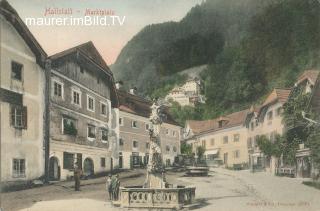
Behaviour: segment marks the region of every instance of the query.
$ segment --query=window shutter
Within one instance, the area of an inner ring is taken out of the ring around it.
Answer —
[[[10,125],[12,126],[16,125],[14,124],[15,122],[15,107],[13,106],[11,106],[10,113]]]
[[[27,129],[27,124],[28,120],[27,115],[27,107],[25,106],[23,106],[22,111],[22,115],[23,121],[22,119],[23,123],[23,128],[26,129]]]

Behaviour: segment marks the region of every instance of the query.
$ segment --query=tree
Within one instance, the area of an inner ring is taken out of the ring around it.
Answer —
[[[198,160],[202,160],[203,156],[205,152],[205,148],[202,146],[198,146],[196,149],[197,157],[198,155]]]
[[[274,143],[270,140],[264,135],[258,137],[257,139],[257,143],[260,150],[268,157],[274,156],[278,158],[280,158],[281,155],[284,147],[284,138],[278,134],[275,137]]]
[[[184,155],[191,156],[192,154],[192,146],[189,144],[184,143],[182,144],[181,145],[181,154],[186,154]]]

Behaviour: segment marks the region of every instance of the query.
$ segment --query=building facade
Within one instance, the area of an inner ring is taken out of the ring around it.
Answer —
[[[118,156],[116,152],[118,149],[117,141],[119,137],[118,118],[119,113],[117,109],[118,103],[112,73],[94,46],[92,42],[88,42],[49,57],[51,61],[50,119],[50,171],[49,175],[52,180],[67,179],[73,175],[74,164],[78,166],[82,169],[85,176],[90,176],[94,174],[101,174],[111,170],[116,167]]]
[[[120,132],[119,147],[119,164],[120,168],[126,169],[142,167],[147,165],[149,148],[150,147],[149,140],[150,140],[149,135],[150,124],[149,117],[151,111],[150,107],[152,103],[149,101],[133,93],[129,93],[123,90],[118,90],[120,116],[119,121]],[[180,152],[181,127],[174,121],[168,113],[166,113],[167,118],[162,125],[161,134],[161,147],[163,155],[163,161],[166,166],[169,166],[173,164],[175,158]]]
[[[249,159],[248,160],[247,139],[247,133],[245,125],[245,121],[248,110],[244,110],[242,111],[233,113],[216,119],[203,121],[188,121],[185,140],[187,144],[191,144],[194,153],[197,157],[197,147],[201,146],[205,148],[204,156],[206,160],[209,165],[214,164],[222,164],[226,167],[244,168],[248,165]]]
[[[46,54],[21,19],[15,10],[5,1],[0,1],[0,72],[0,140],[1,182],[10,184],[12,182],[16,183],[29,181],[40,177],[44,175],[45,163],[45,131],[44,122],[46,117],[45,96],[46,85],[45,80],[45,64]]]
[[[178,87],[176,87],[170,91],[170,92],[165,98],[166,101],[174,101],[178,103],[182,106],[194,106],[198,103],[205,103],[204,96],[201,95],[202,86],[201,88],[201,80],[197,78],[193,78],[195,79],[188,79],[182,86]]]
[[[279,89],[277,88],[272,91],[263,103],[262,105],[256,107],[252,107],[247,117],[246,124],[248,135],[248,146],[250,165],[251,169],[264,169],[273,174],[276,174],[276,169],[280,166],[280,162],[277,158],[273,157],[268,157],[263,154],[260,150],[257,143],[257,138],[263,135],[267,138],[272,142],[274,142],[277,135],[282,135],[285,131],[285,127],[282,116],[283,106],[286,102],[292,89]]]

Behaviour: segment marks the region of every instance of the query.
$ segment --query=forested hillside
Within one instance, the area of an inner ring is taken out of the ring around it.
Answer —
[[[181,123],[187,118],[205,119],[214,117],[223,113],[238,110],[258,101],[274,87],[291,87],[298,74],[307,69],[319,67],[320,59],[320,3],[316,0],[279,0],[275,1],[253,0],[209,0],[195,7],[179,22],[172,22],[147,26],[130,41],[123,49],[112,69],[117,79],[123,80],[129,85],[136,85],[141,92],[152,97],[165,95],[167,91],[176,84],[176,73],[187,68],[203,64],[209,64],[208,68],[201,75],[205,82],[205,93],[208,103],[194,109],[190,108],[181,108],[176,105],[171,109]],[[177,81],[181,83],[183,77],[177,77]]]

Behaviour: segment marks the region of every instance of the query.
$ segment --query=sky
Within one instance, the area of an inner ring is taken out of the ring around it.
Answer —
[[[91,40],[109,65],[114,63],[121,50],[130,39],[141,30],[144,26],[155,23],[160,23],[168,21],[180,21],[194,5],[202,2],[202,0],[7,0],[16,9],[23,21],[27,18],[62,17],[83,17],[86,9],[94,10],[98,9],[114,11],[114,15],[118,16],[122,19],[125,15],[124,25],[117,24],[113,26],[48,26],[28,25],[30,30],[47,53],[49,55],[62,51],[69,48]],[[47,8],[56,9],[65,9],[72,8],[73,14],[61,15],[50,15],[44,16],[45,12]],[[78,11],[77,15],[75,11]]]

